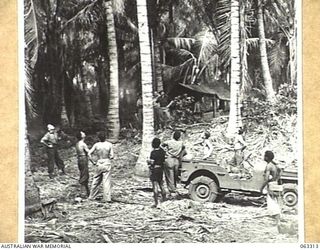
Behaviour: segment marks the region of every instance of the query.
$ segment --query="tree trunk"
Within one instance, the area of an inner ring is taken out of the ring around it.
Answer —
[[[147,12],[147,4],[146,0],[137,0],[137,10],[139,33],[140,54],[141,66],[142,97],[143,109],[143,124],[142,147],[137,162],[135,166],[135,174],[139,176],[147,176],[148,172],[148,169],[146,161],[148,159],[151,149],[151,144],[154,134],[154,126],[153,105],[152,98],[153,100],[152,89],[152,72],[151,55],[151,51],[149,35],[149,30]]]
[[[298,1],[294,1],[294,12],[293,25],[292,32],[290,32],[289,46],[290,66],[290,75],[291,85],[297,84],[297,58],[296,54],[297,44],[297,16],[296,14],[298,10]]]
[[[75,124],[75,103],[74,98],[73,96],[70,106],[69,121],[71,129],[72,128],[74,128]]]
[[[240,109],[239,101],[241,73],[240,56],[240,32],[239,28],[240,24],[240,19],[239,0],[231,0],[231,46],[231,65],[230,88],[230,109],[228,126],[227,131],[227,136],[230,137],[234,136],[237,131],[242,125]]]
[[[70,125],[67,113],[65,99],[65,78],[62,84],[61,97],[61,119],[60,119],[62,127],[70,127]]]
[[[290,82],[292,86],[297,83],[296,79],[297,77],[296,70],[297,66],[296,53],[296,48],[297,44],[296,41],[296,37],[294,34],[289,40],[289,56],[290,64],[289,62],[290,72]]]
[[[156,77],[156,81],[157,91],[159,92],[163,90],[164,89],[163,85],[162,70],[161,61],[161,57],[160,52],[161,54],[160,47],[160,41],[156,38],[155,37],[154,44],[154,55],[155,67],[156,73],[155,71]]]
[[[94,113],[93,112],[91,99],[89,90],[88,89],[87,83],[84,83],[82,84],[84,93],[84,98],[86,106],[87,116],[90,121],[92,121],[94,117]]]
[[[240,57],[241,63],[240,61],[241,67],[241,78],[240,97],[240,103],[244,98],[245,93],[248,89],[248,84],[246,76],[248,69],[247,57],[248,51],[246,41],[246,36],[244,33],[246,32],[245,15],[246,8],[245,4],[241,4],[240,9],[240,52]]]
[[[267,100],[273,103],[276,101],[275,93],[273,88],[271,75],[268,63],[268,59],[267,54],[265,36],[264,24],[263,15],[263,10],[262,1],[260,0],[258,2],[258,11],[257,18],[258,22],[259,40],[259,45],[261,60],[262,74],[265,87],[267,96]]]
[[[107,126],[109,133],[109,139],[116,141],[118,140],[120,131],[119,108],[119,86],[118,63],[118,59],[115,28],[114,20],[114,16],[112,10],[112,1],[104,1],[104,6],[106,14],[107,24],[108,53],[109,57],[110,67],[110,100],[108,109],[107,122]]]
[[[25,127],[25,133],[24,137],[25,145],[25,215],[27,215],[31,213],[35,210],[37,210],[41,209],[41,202],[40,198],[39,189],[36,185],[33,178],[31,170],[31,161],[30,156],[29,143],[27,135],[27,127]]]

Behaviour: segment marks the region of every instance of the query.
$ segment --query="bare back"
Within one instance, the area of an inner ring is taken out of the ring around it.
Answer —
[[[98,159],[112,159],[113,157],[113,149],[112,144],[106,141],[104,142],[99,142],[95,144],[94,145],[91,150],[90,149],[89,155],[94,152],[97,155]]]

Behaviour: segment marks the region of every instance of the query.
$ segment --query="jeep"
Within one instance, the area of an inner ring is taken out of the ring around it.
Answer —
[[[213,202],[222,197],[226,194],[232,192],[240,192],[248,195],[261,196],[263,187],[265,182],[264,175],[264,169],[254,167],[253,169],[251,178],[237,178],[237,175],[229,172],[223,167],[213,160],[208,160],[194,159],[190,161],[182,161],[180,180],[182,184],[189,188],[189,196],[192,200],[204,202]],[[284,204],[291,207],[296,205],[298,201],[298,197],[297,184],[298,184],[297,169],[291,168],[282,169],[278,185],[272,187],[273,189],[281,194]]]

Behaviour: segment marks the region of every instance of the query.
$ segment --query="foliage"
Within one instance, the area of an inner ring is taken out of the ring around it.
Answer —
[[[297,85],[292,85],[287,83],[283,83],[285,84],[280,85],[277,96],[278,102],[275,108],[276,108],[277,113],[282,114],[289,114],[287,115],[297,114]]]
[[[262,98],[253,97],[249,98],[244,104],[243,109],[243,115],[245,118],[247,125],[254,126],[258,124],[262,124],[269,128],[279,128],[279,123],[276,117],[291,116],[297,116],[297,89],[296,85],[292,85],[285,83],[280,86],[278,91],[277,98],[278,102],[272,105],[267,101],[260,99]]]
[[[190,124],[195,123],[196,119],[194,111],[194,105],[196,101],[194,97],[185,94],[183,95],[178,96],[172,101],[174,102],[171,109],[173,115],[174,123],[175,124],[183,123],[184,124]]]
[[[35,103],[33,99],[34,93],[33,75],[34,67],[37,62],[38,58],[39,48],[42,41],[42,30],[43,26],[40,20],[43,18],[43,10],[39,6],[39,2],[32,0],[26,0],[24,6],[24,19],[25,23],[24,30],[25,52],[25,71],[26,79],[24,84],[25,88],[25,93],[27,113],[28,116],[33,117],[37,115],[36,107]]]
[[[28,104],[36,103],[41,112],[38,118],[45,122],[54,117],[59,117],[62,87],[64,83],[65,96],[71,96],[66,102],[66,107],[69,117],[74,105],[76,119],[76,123],[82,123],[87,126],[84,97],[89,94],[93,103],[94,116],[102,115],[108,104],[108,59],[106,35],[107,31],[101,0],[53,0],[46,2],[35,0],[25,0],[25,37],[28,50],[39,52],[27,54],[32,65],[35,62],[34,71],[28,70],[30,84],[26,85],[28,97],[35,95],[35,100],[27,99]],[[161,56],[163,75],[167,84],[176,82],[197,83],[207,80],[213,81],[218,78],[226,79],[229,73],[230,47],[230,0],[196,0],[176,1],[155,0],[147,3],[152,5],[149,15],[153,21],[152,31],[161,44]],[[289,82],[290,53],[287,41],[295,36],[295,14],[294,3],[288,0],[274,1],[264,0],[267,43],[270,68],[274,82]],[[135,93],[139,91],[140,71],[135,1],[112,1],[116,16],[115,22],[119,56],[120,84],[123,89],[130,89],[131,93],[121,98],[130,98],[130,101],[120,100],[125,107],[135,103]],[[258,43],[255,10],[255,0],[241,1],[241,39],[242,75],[242,91],[246,91],[248,99],[257,99],[256,104],[263,103],[264,88],[259,73],[258,54]],[[278,108],[279,112],[284,112],[290,99],[280,94]],[[86,68],[81,64],[84,60],[96,69],[90,76],[86,75]],[[88,81],[97,82],[87,93],[79,86]],[[80,79],[76,87],[71,81],[76,75]],[[60,75],[67,75],[62,80]],[[251,91],[254,86],[258,91]],[[188,119],[183,118],[187,124]],[[125,116],[123,112],[121,119]]]

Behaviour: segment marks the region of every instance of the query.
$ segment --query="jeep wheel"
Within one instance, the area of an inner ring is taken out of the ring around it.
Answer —
[[[291,207],[295,206],[298,202],[298,196],[297,192],[291,190],[289,191],[285,191],[282,197],[285,205],[289,207]]]
[[[199,176],[192,180],[189,186],[189,197],[193,200],[203,202],[212,202],[216,200],[218,193],[218,186],[214,180],[206,176]]]

